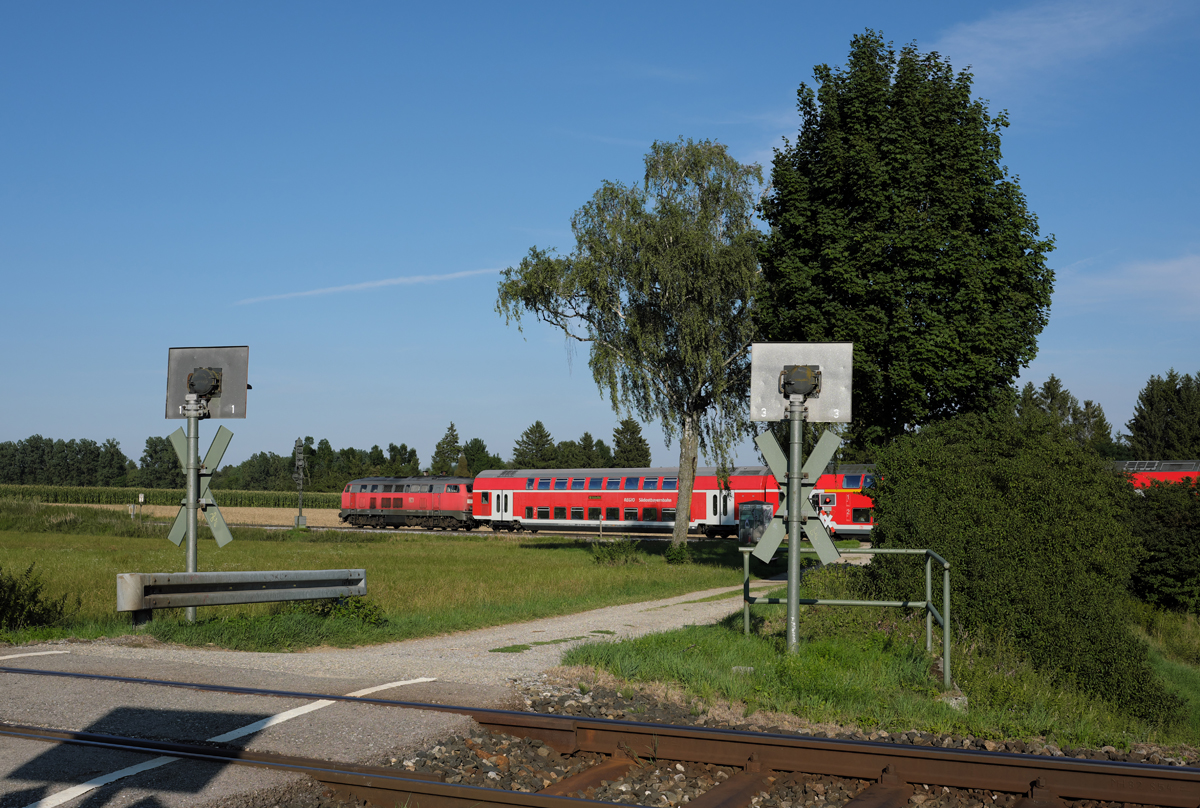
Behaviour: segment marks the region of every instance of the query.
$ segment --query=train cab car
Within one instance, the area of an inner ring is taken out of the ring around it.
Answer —
[[[831,534],[847,538],[864,538],[869,535],[873,526],[873,504],[870,496],[874,483],[874,465],[865,464],[840,466],[836,472],[823,474],[818,479],[811,496],[812,505]]]
[[[473,513],[473,497],[474,479],[463,477],[426,477],[405,478],[373,477],[354,480],[347,484],[342,493],[342,506],[338,516],[343,522],[360,527],[416,527],[469,530],[477,526]]]
[[[1139,489],[1148,487],[1152,482],[1177,483],[1189,478],[1194,485],[1200,478],[1200,460],[1188,460],[1152,461],[1125,461],[1114,463],[1116,469],[1127,474],[1134,487]]]
[[[497,531],[567,530],[602,533],[606,531],[643,533],[672,532],[677,517],[678,501],[678,470],[674,468],[626,468],[622,469],[534,469],[482,471],[475,479],[475,519]],[[738,467],[731,471],[728,489],[720,485],[715,468],[698,468],[688,517],[690,532],[727,536],[737,534],[739,504],[750,500],[779,502],[779,490],[766,467]]]

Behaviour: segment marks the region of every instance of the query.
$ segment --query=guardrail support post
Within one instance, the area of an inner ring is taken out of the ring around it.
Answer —
[[[950,640],[951,624],[951,601],[949,563],[944,561],[943,567],[943,684],[945,689],[949,689],[952,683],[951,670]]]
[[[932,578],[931,574],[932,560],[930,556],[926,553],[925,560],[925,582],[926,586],[925,599],[927,604],[932,603]],[[931,653],[932,649],[932,625],[933,621],[931,609],[927,605],[926,612],[926,647],[927,653]]]

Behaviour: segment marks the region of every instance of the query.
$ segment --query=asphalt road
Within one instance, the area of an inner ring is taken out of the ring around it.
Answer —
[[[90,673],[343,695],[373,690],[380,698],[491,707],[519,707],[510,685],[557,666],[563,650],[582,641],[626,637],[713,621],[741,608],[739,588],[704,591],[661,601],[604,608],[579,614],[438,637],[349,650],[324,649],[301,653],[247,653],[162,645],[144,637],[0,648],[0,666]],[[0,673],[0,717],[2,721],[66,729],[189,741],[225,739],[250,749],[348,762],[379,763],[468,728],[471,722],[462,716],[381,706],[213,693],[131,684]],[[32,806],[138,806],[142,808],[249,805],[248,799],[294,785],[300,776],[241,766],[155,759],[151,756],[0,738],[0,808]],[[503,653],[493,649],[527,645],[527,650]]]

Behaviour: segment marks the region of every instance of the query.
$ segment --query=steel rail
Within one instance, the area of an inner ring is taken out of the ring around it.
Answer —
[[[700,728],[608,719],[572,717],[537,713],[291,691],[282,691],[21,668],[0,667],[0,673],[54,676],[184,688],[251,695],[355,702],[468,715],[488,730],[544,741],[561,753],[587,751],[610,755],[621,752],[645,758],[741,767],[753,759],[765,770],[840,776],[879,782],[923,784],[1024,794],[1040,799],[1092,800],[1189,808],[1200,806],[1200,768],[1066,758],[973,750],[962,750],[708,728]]]

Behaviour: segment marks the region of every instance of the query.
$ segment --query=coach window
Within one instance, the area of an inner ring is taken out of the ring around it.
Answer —
[[[551,478],[538,478],[538,490],[550,490]]]
[[[677,477],[664,477],[662,481],[662,490],[677,490]]]
[[[658,490],[659,477],[646,477],[643,486],[643,490]]]
[[[717,495],[714,494],[712,497],[712,512],[713,516],[718,515],[718,504]]]
[[[658,520],[658,508],[644,508],[642,512],[642,521],[653,522]]]
[[[728,514],[729,498],[728,494],[722,498],[722,515],[727,516]]]
[[[537,507],[537,519],[549,519],[550,510],[549,507]]]
[[[857,489],[862,487],[862,475],[845,475],[843,483],[843,487],[849,489]]]
[[[852,508],[852,522],[858,524],[869,524],[872,520],[872,508]]]
[[[566,507],[554,507],[554,518],[557,520],[566,520]]]
[[[525,507],[525,519],[533,519],[533,507]]]
[[[620,482],[621,482],[619,477],[612,478],[607,478],[606,490],[620,490]]]
[[[571,486],[571,490],[584,490],[586,482],[586,478],[581,477],[572,479]]]
[[[605,509],[605,521],[620,521],[619,508],[613,507],[609,507]]]
[[[566,490],[569,482],[569,478],[556,478],[554,484],[554,490]]]
[[[536,478],[527,478],[526,490],[533,490],[535,487]]]
[[[489,504],[490,500],[490,492],[481,492],[481,502],[484,504]]]
[[[674,522],[676,518],[676,509],[672,509],[664,508],[661,513],[661,521],[666,522]]]
[[[603,486],[603,478],[598,477],[596,478],[588,478],[588,484],[587,486],[589,490],[601,490]]]
[[[599,521],[601,518],[601,508],[588,508],[588,521]]]
[[[637,508],[624,508],[624,521],[638,521],[638,512]]]
[[[626,490],[634,490],[638,489],[640,477],[626,477],[624,488]]]
[[[571,507],[571,519],[577,521],[583,521],[584,517],[584,509],[581,507]]]

